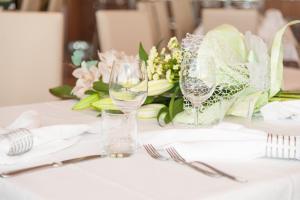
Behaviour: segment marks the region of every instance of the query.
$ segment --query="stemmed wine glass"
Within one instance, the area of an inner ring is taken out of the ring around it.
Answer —
[[[193,107],[194,115],[194,124],[196,127],[199,126],[199,113],[201,109],[202,103],[210,97],[213,93],[215,89],[216,85],[216,72],[215,65],[212,59],[208,56],[202,56],[198,50],[200,45],[201,39],[197,36],[189,35],[189,36],[183,45],[183,51],[185,53],[181,67],[180,76],[180,87],[183,94],[186,99],[190,101]]]
[[[126,59],[120,60],[114,63],[110,78],[109,87],[109,93],[114,103],[122,112],[117,114],[111,113],[111,111],[103,111],[103,127],[105,135],[105,152],[111,157],[126,157],[132,155],[136,151],[138,143],[137,136],[138,123],[137,122],[137,111],[144,102],[147,96],[148,86],[148,79],[145,65],[139,63],[135,58],[131,57]]]
[[[120,62],[115,62],[111,73],[109,87],[109,93],[115,105],[125,114],[129,114],[133,112],[136,112],[139,108],[144,102],[147,96],[148,88],[148,81],[146,69],[145,65],[135,60],[128,62],[124,61]]]

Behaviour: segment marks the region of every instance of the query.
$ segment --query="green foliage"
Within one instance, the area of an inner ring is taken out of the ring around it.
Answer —
[[[139,45],[139,58],[146,63],[148,59],[148,55],[143,46],[141,42]]]
[[[73,88],[74,87],[72,87],[68,85],[64,85],[62,86],[61,86],[49,89],[49,92],[53,95],[62,99],[77,99],[77,97],[71,93]]]
[[[99,101],[100,98],[98,94],[93,94],[91,95],[86,97],[82,99],[77,103],[74,105],[72,109],[75,110],[83,110],[89,108],[91,108],[93,103]]]
[[[100,80],[100,81],[95,82],[93,85],[93,89],[99,92],[101,92],[108,93],[109,89],[109,85],[105,83]]]
[[[283,101],[296,100],[300,100],[300,91],[282,91],[282,90],[279,92],[273,97],[269,100],[270,102],[277,101]]]
[[[182,97],[179,97],[178,99],[178,95],[180,92],[180,87],[176,87],[175,91],[172,96],[168,107],[163,107],[159,112],[157,118],[158,123],[162,126],[162,125],[167,124],[173,121],[173,120],[177,114],[183,111],[183,104],[184,102]]]

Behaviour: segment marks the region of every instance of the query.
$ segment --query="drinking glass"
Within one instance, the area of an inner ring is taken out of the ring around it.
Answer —
[[[194,114],[194,124],[196,127],[199,126],[199,113],[201,109],[202,103],[210,97],[213,93],[215,89],[216,83],[216,73],[215,66],[213,60],[208,57],[200,57],[196,51],[194,52],[190,52],[189,56],[184,56],[182,66],[181,64],[180,81],[180,87],[183,94],[185,98],[191,102],[193,108]]]
[[[137,123],[136,116],[135,112],[130,113],[125,115],[125,114],[119,111],[104,110],[102,113],[102,131],[104,139],[104,150],[107,156],[115,158],[121,158],[130,156],[136,152],[137,146]]]
[[[128,114],[132,112],[136,112],[139,108],[144,102],[147,96],[148,88],[148,82],[146,69],[145,64],[137,62],[131,61],[129,62],[120,62],[114,63],[110,78],[109,89],[109,93],[114,103],[123,113]]]

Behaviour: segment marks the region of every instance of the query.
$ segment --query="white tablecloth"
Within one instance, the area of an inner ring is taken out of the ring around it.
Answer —
[[[165,162],[153,160],[141,149],[133,157],[122,159],[114,159],[106,158],[79,163],[59,168],[54,168],[21,175],[6,179],[0,179],[0,200],[84,200],[104,199],[109,200],[188,200],[241,200],[300,200],[300,162],[263,159],[237,163],[227,162],[210,163],[237,176],[248,179],[248,183],[241,184],[225,179],[215,179],[207,177],[190,169],[172,162]],[[95,112],[75,112],[70,110],[73,101],[64,101],[22,106],[0,108],[0,126],[4,126],[13,120],[20,112],[33,109],[41,113],[43,125],[63,123],[86,123],[97,120]],[[62,154],[57,154],[44,158],[38,162],[54,159],[62,159],[81,154],[86,154],[97,151],[99,145],[96,138],[88,138],[77,147],[69,149]],[[299,134],[300,125],[280,123],[275,124],[269,123],[243,121],[245,125],[283,134]],[[142,121],[141,134],[147,134],[146,130],[159,129],[155,121]],[[227,119],[231,121],[237,121],[237,119]],[[0,165],[0,170],[6,168]]]

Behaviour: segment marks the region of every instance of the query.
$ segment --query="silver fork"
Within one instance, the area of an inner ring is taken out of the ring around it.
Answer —
[[[216,173],[211,172],[203,169],[188,162],[180,160],[176,160],[172,158],[172,160],[176,162],[187,166],[201,173],[210,177],[216,177],[214,178],[220,177],[220,175]],[[153,158],[158,160],[165,161],[170,160],[170,159],[162,155],[156,150],[152,144],[145,144],[147,145],[143,145],[147,153]]]
[[[241,179],[229,174],[222,171],[206,163],[199,161],[194,161],[194,162],[202,165],[206,167],[220,175],[220,176],[225,177],[234,181],[245,183],[243,182],[247,182],[247,180]],[[177,151],[174,147],[167,147],[166,150],[173,160],[177,161],[186,162],[186,161]]]

